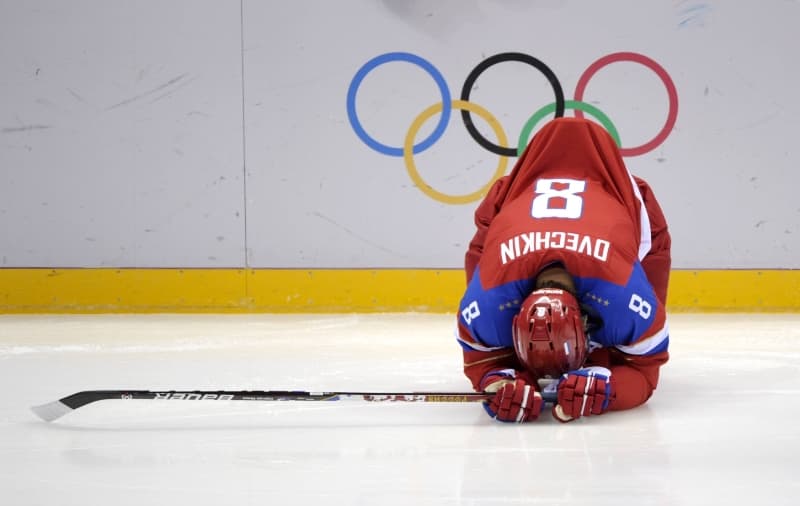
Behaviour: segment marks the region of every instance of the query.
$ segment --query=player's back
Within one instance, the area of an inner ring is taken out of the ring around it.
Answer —
[[[610,136],[598,125],[588,120],[561,118],[550,122],[538,133],[512,171],[503,204],[489,228],[480,264],[481,280],[485,288],[532,276],[548,263],[561,262],[573,274],[582,277],[601,277],[610,281],[622,282],[636,259],[641,237],[641,205],[631,178]]]

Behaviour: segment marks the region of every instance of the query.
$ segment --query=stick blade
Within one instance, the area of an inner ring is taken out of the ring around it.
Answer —
[[[43,420],[47,422],[51,422],[73,411],[73,409],[60,401],[54,401],[52,402],[31,407],[32,411]]]

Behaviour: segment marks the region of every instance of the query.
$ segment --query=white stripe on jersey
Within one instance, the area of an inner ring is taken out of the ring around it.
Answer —
[[[455,336],[457,341],[465,345],[472,350],[486,352],[500,350],[505,348],[503,347],[488,347],[476,342],[464,340],[460,335],[456,326],[455,332]]]
[[[617,345],[616,348],[628,354],[635,355],[644,355],[656,348],[666,340],[669,336],[669,332],[668,323],[665,321],[664,327],[653,335],[632,345]]]
[[[651,228],[647,211],[640,192],[638,186],[629,171],[628,172],[634,192],[640,204],[640,223],[641,221],[640,231],[641,235],[638,256],[641,261],[645,257],[650,250],[652,245]]]

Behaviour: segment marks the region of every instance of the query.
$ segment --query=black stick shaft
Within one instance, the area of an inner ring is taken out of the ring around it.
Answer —
[[[370,402],[408,402],[441,403],[481,402],[492,398],[493,394],[469,392],[353,392],[347,391],[325,392],[267,390],[169,390],[161,391],[139,390],[92,390],[78,392],[55,401],[31,408],[37,415],[46,421],[52,421],[74,410],[91,403],[104,400],[122,399],[190,401],[347,401]],[[542,394],[546,402],[554,402],[554,393],[546,391]]]
[[[74,409],[95,401],[111,399],[179,400],[230,401],[234,400],[247,401],[333,401],[352,400],[368,402],[471,402],[482,401],[490,398],[492,394],[476,393],[428,392],[325,392],[261,390],[236,391],[218,390],[213,391],[199,390],[180,390],[158,391],[136,390],[102,390],[79,392],[61,399],[61,402]]]

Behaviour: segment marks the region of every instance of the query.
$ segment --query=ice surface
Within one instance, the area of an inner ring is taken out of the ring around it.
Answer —
[[[524,504],[637,505],[796,505],[800,496],[800,314],[671,315],[671,360],[662,370],[660,387],[646,406],[560,425],[546,412],[538,422],[522,425],[494,423],[477,404],[447,404],[316,402],[202,402],[102,401],[82,407],[51,423],[41,421],[28,409],[85,389],[234,389],[400,391],[468,391],[450,315],[392,314],[388,315],[168,315],[0,316],[0,502],[4,505],[212,505],[233,504],[334,506],[341,505],[494,505]]]

